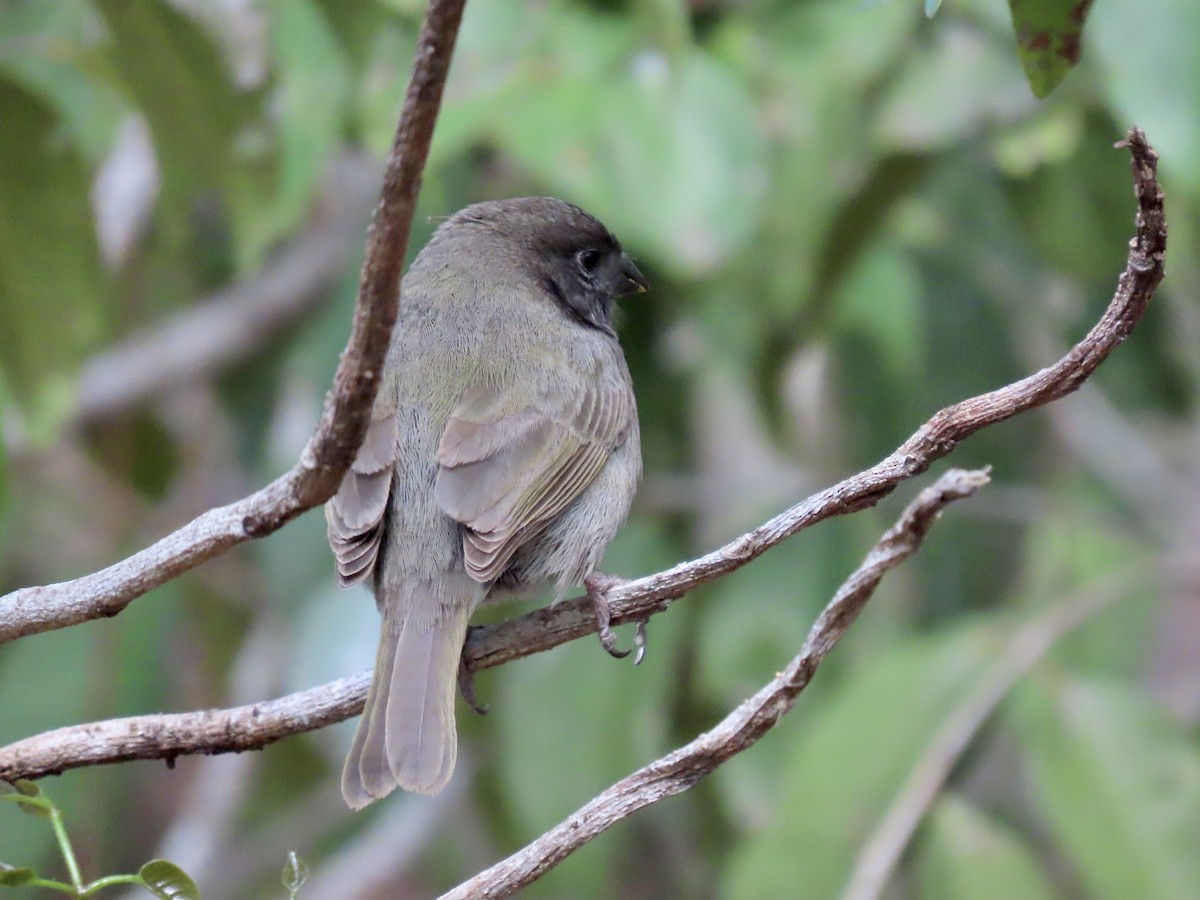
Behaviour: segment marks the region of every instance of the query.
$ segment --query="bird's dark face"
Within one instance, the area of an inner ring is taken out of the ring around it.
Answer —
[[[502,236],[505,242],[514,247],[522,266],[565,311],[581,324],[615,336],[612,324],[612,305],[617,298],[648,290],[648,282],[612,233],[596,219],[578,207],[553,198],[519,198],[480,204],[463,211],[459,215]]]
[[[641,272],[616,241],[606,232],[609,241],[600,240],[596,234],[575,234],[551,255],[544,276],[545,287],[565,310],[584,325],[615,335],[612,325],[612,307],[615,299],[647,290],[648,284]]]

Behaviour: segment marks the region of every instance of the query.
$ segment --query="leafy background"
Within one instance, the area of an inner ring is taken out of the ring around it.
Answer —
[[[1100,0],[1088,16],[1077,69],[1033,52],[1021,16],[1070,13],[1070,3],[935,2],[470,0],[422,198],[414,248],[446,213],[484,197],[553,192],[588,207],[622,237],[654,283],[651,295],[626,302],[622,333],[639,393],[648,473],[631,522],[607,555],[607,571],[642,575],[701,552],[887,453],[939,406],[1012,380],[1056,358],[1099,315],[1122,265],[1133,212],[1126,156],[1109,148],[1135,122],[1160,149],[1173,237],[1168,277],[1143,325],[1080,395],[967,441],[952,462],[995,466],[995,484],[946,518],[920,557],[890,579],[798,707],[766,740],[690,792],[625,822],[553,871],[528,896],[835,897],[848,884],[857,856],[940,729],[1008,662],[1046,612],[1083,603],[1082,623],[1028,669],[977,730],[886,891],[896,898],[1200,898],[1200,453],[1200,275],[1193,255],[1200,218],[1200,7],[1186,0]],[[95,419],[77,414],[85,360],[247,278],[331,213],[340,166],[374,174],[393,129],[421,11],[416,1],[5,0],[0,22],[0,589],[70,578],[120,558],[214,504],[235,499],[291,464],[314,422],[349,323],[358,260],[351,250],[317,303],[221,372],[196,375],[160,397]],[[437,799],[397,796],[352,816],[335,786],[350,724],[241,756],[77,770],[43,783],[65,812],[85,869],[99,875],[164,855],[187,869],[208,897],[277,897],[288,850],[300,852],[312,871],[300,897],[424,896],[449,887],[540,833],[612,781],[712,724],[795,653],[815,613],[917,486],[871,510],[822,525],[654,619],[644,666],[615,663],[588,640],[480,676],[486,719],[460,711],[463,753],[453,787]],[[377,627],[368,595],[336,590],[319,510],[142,598],[118,617],[0,647],[0,743],[95,718],[251,702],[368,667]],[[48,829],[0,804],[0,861],[55,870]]]

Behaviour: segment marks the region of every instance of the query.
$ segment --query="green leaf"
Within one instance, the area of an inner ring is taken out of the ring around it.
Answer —
[[[1161,156],[1161,168],[1194,192],[1200,191],[1200,116],[1180,112],[1200,108],[1200,53],[1195,52],[1200,40],[1200,5],[1192,0],[1156,0],[1152,6],[1127,2],[1099,3],[1089,21],[1089,54],[1094,52],[1112,113],[1122,128],[1130,123],[1143,127]]]
[[[0,109],[4,110],[0,138],[0,377],[24,414],[27,434],[36,442],[48,440],[71,407],[75,372],[81,360],[98,342],[101,335],[99,311],[104,307],[108,286],[103,275],[90,207],[88,174],[74,147],[62,140],[54,111],[28,90],[0,77]]]
[[[290,228],[303,216],[324,168],[337,148],[350,92],[350,64],[322,12],[311,0],[275,0],[270,4],[271,44],[279,76],[278,105],[279,124],[282,141],[276,213],[281,228]]]
[[[630,243],[653,253],[660,264],[687,276],[715,269],[749,238],[759,217],[765,185],[761,178],[765,151],[745,88],[699,51],[691,51],[673,71],[663,56],[648,53],[636,67],[563,76],[555,83],[531,93],[528,88],[514,87],[493,110],[502,146],[558,192],[588,208]],[[563,129],[563,121],[573,121],[578,127]]]
[[[657,263],[687,277],[714,269],[749,240],[759,220],[766,189],[766,145],[747,85],[707,52],[689,44],[669,53],[644,45],[647,38],[634,19],[589,11],[576,5],[553,4],[535,18],[514,0],[482,0],[467,12],[454,98],[439,126],[435,157],[489,137],[554,192],[586,207],[640,251],[654,253]]]
[[[959,798],[950,795],[941,798],[931,813],[920,843],[917,870],[920,900],[1053,900],[1058,895],[1042,873],[1030,847],[1012,831]]]
[[[271,142],[258,119],[259,97],[237,90],[217,48],[197,22],[160,0],[94,0],[111,34],[111,61],[148,123],[163,176],[163,201],[179,215],[190,215],[194,202],[205,193],[217,192],[225,201],[237,235],[242,265],[257,259],[267,238],[269,181],[258,178],[256,170],[271,162]]]
[[[922,153],[957,146],[966,138],[996,124],[1012,122],[1028,116],[1037,106],[1012,60],[1011,51],[981,29],[948,20],[936,26],[922,50],[908,55],[886,86],[886,103],[874,120],[877,143],[885,149]],[[948,78],[952,72],[971,72],[971,79]]]
[[[138,873],[147,888],[158,897],[164,900],[201,900],[201,894],[192,879],[176,865],[166,860],[155,859],[142,866]]]
[[[1020,60],[1033,93],[1040,98],[1045,98],[1079,61],[1082,39],[1082,29],[1093,0],[1009,0]]]
[[[940,8],[942,0],[925,0],[924,6],[924,10],[926,17],[933,18]]]
[[[888,364],[890,374],[905,378],[918,377],[926,350],[920,296],[922,285],[909,256],[889,247],[879,247],[863,256],[850,271],[834,305],[836,330],[842,333],[856,333],[874,342]],[[881,297],[887,297],[887,303],[880,303]]]
[[[288,859],[281,873],[281,882],[289,893],[289,897],[294,899],[309,876],[309,865],[296,853],[292,850],[288,855]]]
[[[112,40],[112,60],[149,124],[168,192],[186,192],[223,183],[232,164],[232,144],[243,114],[243,101],[232,85],[218,50],[196,22],[160,0],[94,0],[108,27]]]
[[[53,803],[43,794],[37,784],[28,780],[22,779],[10,784],[15,792],[0,794],[0,801],[6,800],[13,803],[23,812],[42,818],[50,818]]]
[[[808,707],[798,742],[778,776],[779,789],[769,825],[749,837],[731,856],[723,895],[732,898],[797,897],[834,897],[844,888],[855,856],[943,719],[971,687],[992,654],[993,642],[977,629],[960,629],[935,636],[908,639],[856,670],[837,692],[824,696],[821,707]]]
[[[35,2],[0,4],[0,34],[4,38],[0,67],[9,71],[15,80],[53,106],[61,118],[60,126],[93,164],[100,161],[111,146],[113,137],[126,105],[116,89],[93,72],[90,34],[96,30],[96,15],[87,5],[71,0],[39,0]]]
[[[1028,756],[1032,793],[1062,849],[1075,866],[1090,897],[1113,900],[1136,897],[1140,900],[1200,898],[1200,755],[1194,743],[1145,694],[1123,685],[1073,678],[1043,678],[1022,687],[1014,711]]]
[[[0,887],[18,887],[28,883],[37,877],[36,871],[27,867],[14,867],[0,862]]]
[[[20,779],[13,783],[13,786],[18,793],[26,797],[40,797],[43,793],[35,781],[25,779]]]

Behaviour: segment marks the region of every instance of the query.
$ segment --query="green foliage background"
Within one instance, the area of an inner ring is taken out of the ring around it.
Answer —
[[[995,484],[946,517],[919,558],[891,577],[793,714],[760,744],[690,792],[619,825],[543,879],[528,896],[838,897],[857,855],[939,728],[1010,648],[1007,637],[1048,607],[1110,593],[1114,602],[1052,648],[986,722],[921,826],[887,893],[899,898],[1200,898],[1200,515],[1200,272],[1195,264],[1200,186],[1200,7],[1188,0],[1099,0],[1085,24],[1082,61],[1045,101],[1043,95],[1062,77],[1017,45],[1009,6],[999,0],[933,2],[470,0],[413,236],[419,248],[439,217],[483,197],[552,192],[586,206],[622,237],[652,281],[652,294],[626,302],[622,333],[639,393],[648,474],[633,519],[608,554],[606,570],[636,576],[703,552],[889,452],[938,407],[1010,381],[1055,359],[1099,316],[1122,266],[1134,208],[1125,154],[1109,148],[1135,122],[1160,150],[1172,233],[1167,279],[1144,323],[1080,396],[977,436],[955,451],[954,465],[994,465]],[[390,140],[421,13],[415,0],[266,0],[244,4],[123,0],[4,0],[0,13],[0,591],[77,576],[126,555],[212,505],[234,499],[291,465],[314,421],[349,325],[357,258],[315,312],[230,369],[83,428],[72,419],[81,363],[123,337],[166,320],[213,290],[251,275],[316,218],[329,164],[359,146],[379,156]],[[185,867],[208,897],[276,897],[287,850],[299,851],[313,872],[300,897],[424,896],[449,887],[536,836],[618,777],[693,736],[754,690],[796,652],[816,612],[917,487],[910,485],[876,509],[820,526],[653,620],[648,661],[634,670],[585,641],[480,676],[486,720],[460,711],[463,750],[455,785],[444,799],[399,796],[352,816],[335,786],[349,725],[294,739],[252,755],[73,771],[44,784],[65,812],[84,867],[100,875],[163,855]],[[363,669],[373,660],[376,620],[367,594],[336,590],[319,511],[146,596],[118,617],[0,647],[0,743],[96,718],[251,702]],[[156,186],[125,250],[102,254],[92,186],[141,126],[153,149],[133,178]],[[0,807],[0,862],[54,869],[52,842],[36,823]]]

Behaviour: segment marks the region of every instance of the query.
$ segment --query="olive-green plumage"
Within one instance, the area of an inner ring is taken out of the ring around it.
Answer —
[[[517,590],[554,582],[559,597],[594,571],[606,547],[627,515],[641,470],[638,421],[630,376],[610,320],[613,299],[646,288],[644,278],[605,227],[578,208],[551,198],[522,198],[470,206],[443,223],[404,278],[399,315],[368,433],[352,468],[326,509],[329,537],[343,585],[370,579],[383,622],[373,682],[343,774],[343,795],[357,809],[399,787],[431,794],[443,788],[453,772],[457,749],[454,710],[459,660],[469,618],[478,605]]]

